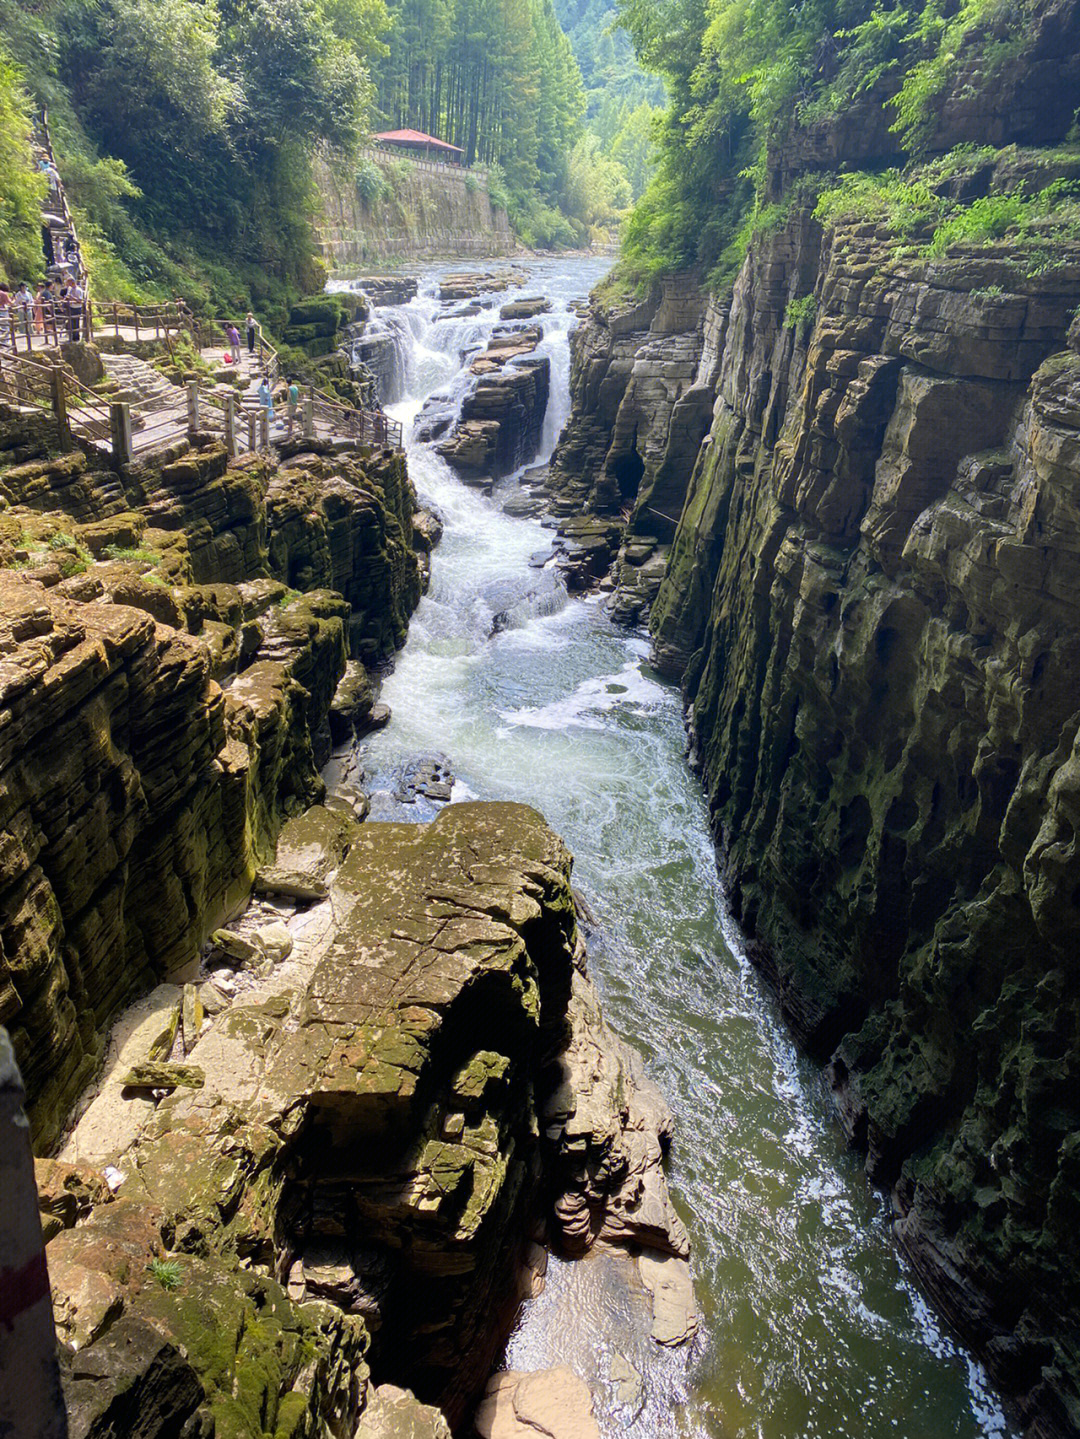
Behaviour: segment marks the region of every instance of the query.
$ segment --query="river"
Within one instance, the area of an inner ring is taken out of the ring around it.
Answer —
[[[612,1026],[639,1047],[678,1119],[669,1178],[691,1236],[703,1331],[689,1352],[664,1352],[648,1338],[647,1308],[626,1264],[607,1257],[550,1265],[546,1291],[528,1306],[506,1352],[509,1367],[534,1369],[565,1361],[590,1382],[604,1439],[702,1436],[717,1439],[965,1439],[1012,1434],[978,1364],[944,1333],[909,1278],[889,1234],[887,1201],[868,1186],[857,1158],[847,1152],[817,1068],[800,1056],[747,961],[723,903],[701,789],[687,766],[679,694],[649,670],[646,638],[612,625],[598,599],[569,598],[551,570],[530,568],[529,557],[550,546],[550,530],[502,512],[513,479],[488,498],[462,485],[430,447],[408,440],[410,470],[419,491],[445,518],[445,535],[434,557],[431,588],[412,620],[409,638],[382,690],[395,718],[361,747],[376,817],[430,818],[428,802],[403,807],[395,797],[402,765],[418,755],[445,753],[456,777],[454,798],[513,799],[539,807],[575,854],[575,878],[600,922],[590,941],[590,967]],[[418,299],[381,317],[400,333],[406,397],[391,410],[409,428],[425,397],[437,391],[456,403],[468,384],[460,355],[487,339],[507,298],[542,292],[551,298],[542,347],[552,360],[552,393],[545,431],[545,459],[568,412],[570,302],[587,294],[610,262],[571,259],[530,261],[528,286],[499,296],[478,316],[451,320],[433,297],[438,268],[425,270]],[[645,1380],[639,1395],[617,1386],[620,1364],[626,1358]]]

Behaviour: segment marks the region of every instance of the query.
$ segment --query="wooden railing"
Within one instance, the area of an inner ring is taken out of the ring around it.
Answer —
[[[135,340],[167,339],[172,334],[193,329],[194,317],[185,302],[178,300],[147,305],[116,301],[95,301],[90,306],[93,329],[98,336],[112,332],[115,338],[121,338],[121,331],[133,331]]]
[[[15,352],[32,353],[36,344],[39,349],[44,345],[58,345],[69,340],[88,337],[89,303],[73,304],[62,302],[22,302],[13,297],[10,305],[0,312],[0,347]]]
[[[111,405],[62,366],[46,364],[23,355],[0,351],[0,396],[24,408],[35,407],[51,411],[57,423],[62,448],[70,450],[74,437],[81,438],[97,445],[112,441]]]
[[[318,391],[311,391],[310,396],[316,424],[322,423],[334,434],[377,448],[391,448],[397,450],[402,449],[402,426],[383,412],[349,408],[338,403]]]

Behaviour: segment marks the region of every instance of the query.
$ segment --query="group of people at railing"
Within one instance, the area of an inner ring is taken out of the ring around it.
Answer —
[[[0,280],[0,345],[17,348],[20,337],[25,339],[27,348],[31,347],[32,336],[40,336],[58,343],[62,340],[78,340],[87,334],[87,294],[78,279],[61,281],[46,280],[35,292],[25,281],[12,293]]]

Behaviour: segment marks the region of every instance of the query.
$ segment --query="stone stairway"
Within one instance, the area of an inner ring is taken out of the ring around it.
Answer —
[[[144,360],[128,354],[103,354],[102,359],[108,374],[119,387],[114,399],[127,401],[144,413],[175,412],[186,416],[186,395],[183,389],[171,382],[155,368]]]
[[[136,452],[183,444],[186,448],[188,425],[187,395],[183,389],[171,382],[156,369],[145,361],[129,354],[103,354],[102,358],[108,374],[119,387],[111,399],[126,402],[131,406],[133,443]]]

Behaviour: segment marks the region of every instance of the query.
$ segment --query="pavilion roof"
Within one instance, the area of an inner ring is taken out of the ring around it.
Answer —
[[[374,134],[373,139],[377,142],[403,144],[430,147],[440,150],[463,154],[462,149],[437,138],[412,129],[401,129]]]

